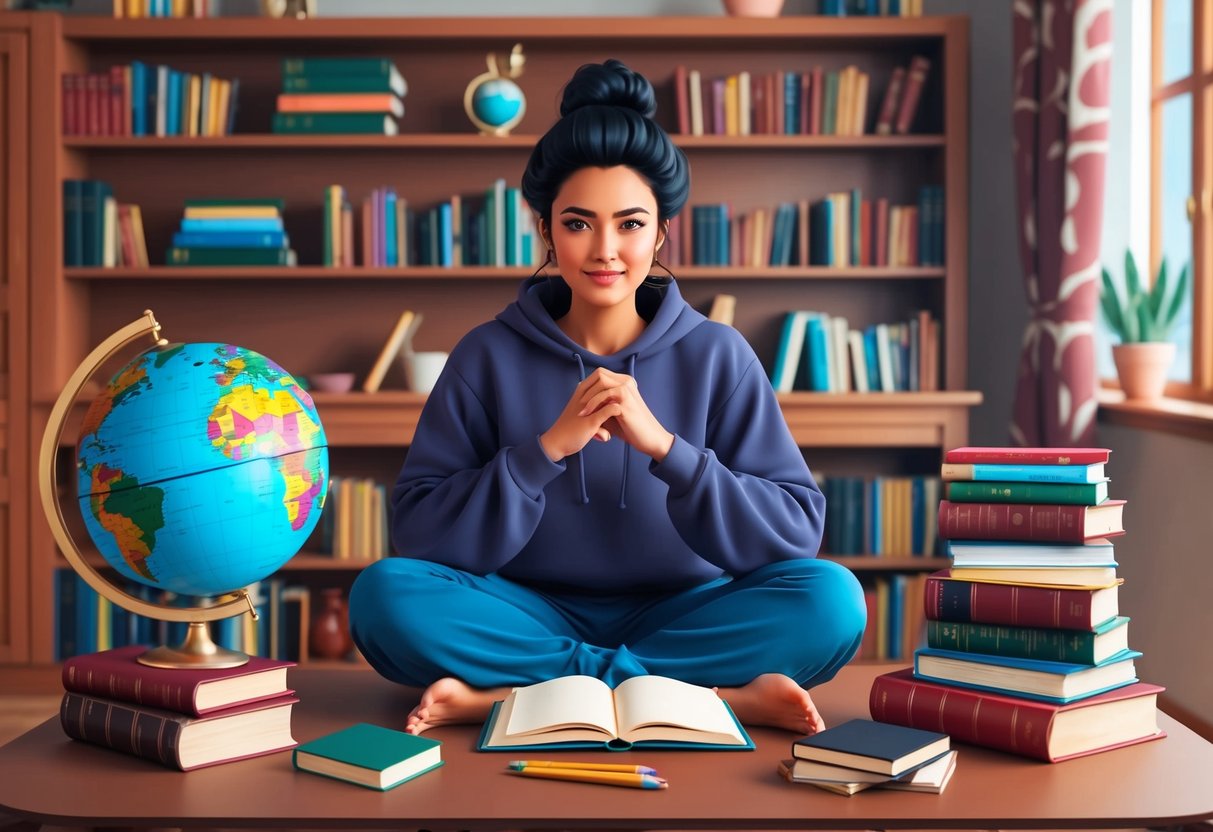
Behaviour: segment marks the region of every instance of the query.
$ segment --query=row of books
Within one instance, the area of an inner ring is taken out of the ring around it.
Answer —
[[[872,132],[879,135],[908,134],[913,127],[930,63],[926,56],[914,56],[909,65],[892,70],[873,120],[869,113],[870,75],[852,64],[836,70],[825,70],[819,65],[804,71],[783,70],[755,75],[747,71],[714,78],[704,78],[700,70],[677,65],[674,77],[678,132],[684,135],[825,135],[858,136]]]
[[[176,70],[166,65],[150,65],[135,61],[128,65],[114,66],[104,73],[65,73],[62,77],[62,122],[65,135],[122,136],[223,136],[233,133],[240,79],[221,79],[209,73],[196,74]]]
[[[885,557],[932,557],[937,552],[937,514],[940,496],[940,480],[935,477],[885,477],[823,476],[819,473],[818,480],[829,506],[823,540],[823,553],[837,556],[846,555]]]
[[[113,267],[121,266],[146,267],[149,261],[141,210],[138,205],[117,202],[108,183],[98,180],[82,180],[70,179],[63,182],[64,264],[68,266],[90,266]]]
[[[153,761],[166,767],[185,771],[286,750],[296,746],[290,723],[293,706],[299,701],[288,685],[287,673],[291,662],[254,657],[240,667],[220,669],[165,669],[140,664],[137,658],[148,650],[145,646],[134,645],[67,658],[62,667],[63,694],[59,720],[67,737]]]
[[[403,97],[407,94],[407,82],[390,58],[383,57],[313,58],[285,58],[282,63],[282,91],[278,96],[271,126],[274,133],[323,134],[372,134],[395,135],[400,131],[396,120],[404,115]]]
[[[186,200],[181,222],[166,253],[166,264],[172,266],[292,266],[297,264],[297,257],[283,223],[284,201],[276,198],[195,198]]]
[[[867,624],[856,658],[867,661],[898,661],[906,659],[925,643],[926,624],[921,600],[928,577],[927,573],[894,573],[885,575],[877,575],[863,581],[863,591],[867,617]]]
[[[210,16],[210,0],[113,0],[112,9],[114,18],[149,18],[154,17],[177,18],[205,18]]]
[[[532,214],[522,198],[520,189],[499,178],[481,195],[453,195],[449,200],[417,210],[394,187],[375,188],[362,202],[359,210],[361,226],[360,243],[362,264],[374,267],[398,267],[425,265],[446,267],[534,265],[541,259],[539,239]],[[332,185],[325,193],[324,265],[353,266],[355,261],[354,209],[344,186]]]
[[[888,199],[865,200],[860,189],[829,194],[819,201],[799,200],[737,214],[729,202],[693,205],[671,221],[667,259],[671,265],[738,266],[914,267],[944,265],[945,217],[942,186],[921,187],[916,205],[890,205]]]
[[[952,568],[930,577],[926,587],[927,646],[915,652],[913,668],[878,677],[871,691],[870,713],[878,720],[949,733],[957,739],[1054,762],[1160,737],[1155,708],[1160,687],[1137,681],[1135,660],[1142,655],[1129,647],[1128,617],[1120,616],[1115,558],[1110,538],[1123,533],[1122,499],[1089,504],[940,502],[939,530],[953,559]],[[950,482],[1040,483],[1104,481],[1107,448],[961,448],[948,451],[941,475]]]
[[[826,16],[884,16],[921,17],[923,13],[923,0],[820,0],[818,14]]]
[[[321,551],[339,560],[360,559],[381,559],[391,555],[387,487],[369,478],[332,476],[324,510],[317,532]]]
[[[55,572],[55,661],[83,654],[140,644],[178,644],[186,637],[186,624],[149,618],[132,613],[99,594],[71,569],[60,569]],[[312,606],[308,587],[287,585],[280,577],[245,587],[260,619],[256,622],[249,616],[234,616],[209,624],[213,640],[222,646],[251,654],[300,662],[306,660]],[[197,599],[176,595],[131,582],[119,584],[129,594],[149,602],[186,606],[203,603]]]
[[[847,318],[814,311],[793,311],[785,314],[770,376],[775,392],[791,392],[795,390],[844,393],[927,391],[939,389],[939,323],[924,309],[906,322],[873,324],[861,330],[850,328]]]

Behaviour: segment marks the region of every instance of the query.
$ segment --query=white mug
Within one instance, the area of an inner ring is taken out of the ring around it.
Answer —
[[[405,352],[402,356],[408,389],[416,392],[425,393],[431,392],[444,367],[449,354],[441,351],[425,351],[421,352]]]

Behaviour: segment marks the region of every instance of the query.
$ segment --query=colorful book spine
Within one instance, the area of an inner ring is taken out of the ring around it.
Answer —
[[[359,134],[394,135],[399,131],[393,116],[377,113],[274,113],[272,125],[274,133],[299,134]]]
[[[1105,463],[1109,460],[1110,450],[1105,448],[1025,448],[1003,447],[962,447],[946,451],[945,463],[1039,465],[1083,465]]]
[[[954,502],[979,503],[1045,503],[1088,506],[1097,505],[1107,499],[1108,487],[1106,482],[1081,484],[953,481],[948,483],[947,498]]]
[[[284,231],[252,232],[228,231],[230,232],[175,232],[173,238],[173,246],[179,248],[289,248],[289,237]]]
[[[396,68],[389,58],[285,58],[282,62],[282,73],[284,77],[293,76],[328,76],[389,77]]]
[[[966,689],[915,679],[908,669],[876,677],[870,690],[869,709],[873,720],[950,734],[953,741],[963,742],[1049,762],[1056,762],[1069,757],[1052,756],[1048,746],[1053,720],[1068,707],[987,692]],[[1088,707],[1138,696],[1156,695],[1164,689],[1145,683],[1137,683],[1085,700],[1070,707]],[[1151,735],[1110,747],[1146,741],[1158,735]],[[1107,750],[1108,745],[1084,753]]]
[[[927,580],[924,601],[927,618],[931,620],[959,622],[975,622],[1030,627],[1090,630],[1118,613],[1118,588],[1090,589],[1070,589],[971,582],[947,579],[945,572],[932,574]]]
[[[277,112],[306,113],[391,113],[398,116],[403,114],[403,106],[400,98],[391,93],[359,93],[348,92],[326,94],[318,93],[296,94],[284,93],[277,97]]]
[[[1097,637],[1127,624],[1128,618],[1117,617],[1101,625],[1094,631],[1018,627],[932,620],[927,622],[927,643],[930,648],[1079,664],[1096,664],[1102,657],[1096,657]]]
[[[992,464],[981,463],[969,464],[945,463],[941,466],[942,477],[946,480],[1002,481],[1029,482],[1083,483],[1091,481],[1092,475],[1090,467],[1085,465],[1048,465]]]
[[[945,538],[983,540],[1009,540],[1072,543],[1082,543],[1086,538],[1086,516],[1089,506],[1009,503],[955,503],[943,499],[939,505],[938,526],[940,535]],[[1119,528],[1102,532],[1099,536],[1120,533]],[[1110,501],[1104,505],[1111,505],[1119,501]]]

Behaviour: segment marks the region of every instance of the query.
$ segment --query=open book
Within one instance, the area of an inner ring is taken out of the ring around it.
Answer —
[[[569,676],[514,689],[502,702],[495,703],[480,737],[477,750],[514,750],[527,747],[570,748],[604,747],[613,750],[625,750],[631,747],[697,747],[724,750],[754,750],[754,745],[726,703],[710,689],[659,676],[636,676],[621,683],[613,690],[596,677]]]

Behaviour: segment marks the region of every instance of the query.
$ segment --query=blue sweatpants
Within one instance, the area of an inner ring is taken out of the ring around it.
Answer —
[[[388,680],[421,688],[450,675],[478,688],[530,684],[565,675],[583,674],[598,677],[613,687],[631,676],[655,674],[706,686],[740,686],[765,673],[783,673],[807,688],[829,680],[857,651],[867,618],[860,584],[848,569],[832,562],[809,558],[772,563],[740,578],[723,577],[684,591],[666,594],[592,595],[538,591],[494,574],[479,576],[424,560],[391,558],[373,563],[357,577],[350,594],[350,624],[355,643],[374,668]]]

